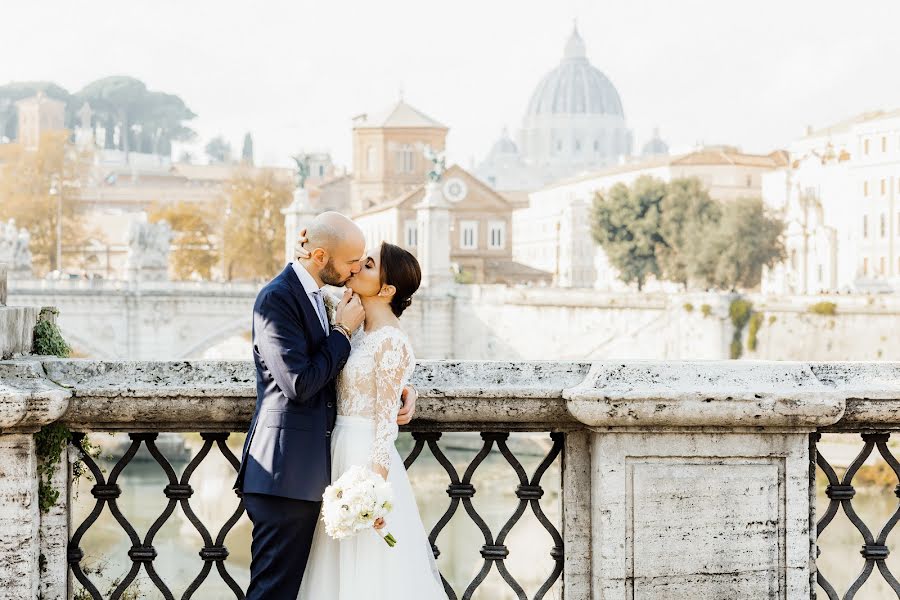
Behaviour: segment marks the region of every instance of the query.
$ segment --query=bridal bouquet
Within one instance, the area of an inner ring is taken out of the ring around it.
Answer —
[[[322,518],[328,535],[334,539],[342,539],[350,537],[363,530],[372,528],[376,520],[384,517],[393,509],[393,492],[390,484],[377,474],[358,466],[353,466],[325,490],[323,497]],[[391,548],[396,544],[396,540],[390,533],[386,534],[377,531]]]

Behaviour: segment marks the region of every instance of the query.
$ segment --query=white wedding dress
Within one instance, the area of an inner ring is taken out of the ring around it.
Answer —
[[[395,497],[395,508],[386,518],[386,527],[381,531],[393,534],[398,543],[390,548],[375,530],[364,531],[348,539],[334,540],[328,536],[320,518],[315,531],[313,543],[297,600],[446,600],[446,595],[403,463],[394,445],[398,434],[396,420],[400,405],[400,394],[414,368],[415,361],[410,343],[405,332],[389,325],[366,334],[362,328],[352,336],[350,356],[337,381],[337,422],[331,438],[332,482],[352,466],[357,465],[371,469],[374,464],[386,467]]]

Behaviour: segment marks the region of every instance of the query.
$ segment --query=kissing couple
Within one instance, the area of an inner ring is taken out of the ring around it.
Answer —
[[[421,283],[421,269],[414,255],[399,247],[384,242],[367,250],[363,232],[350,219],[334,211],[320,214],[299,237],[294,261],[260,291],[254,305],[252,336],[258,398],[244,446],[235,488],[241,496],[253,526],[248,600],[435,600],[447,598],[403,463],[395,447],[399,426],[411,422],[418,393],[407,383],[416,365],[412,347],[398,321]],[[353,467],[362,468],[386,481],[393,490],[393,512],[375,521],[370,529],[343,540],[330,537],[321,518],[324,490]],[[377,532],[388,526],[398,544],[390,548]],[[324,285],[345,288],[340,300],[325,296]]]

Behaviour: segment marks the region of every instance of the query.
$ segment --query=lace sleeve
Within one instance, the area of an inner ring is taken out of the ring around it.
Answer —
[[[397,416],[400,406],[400,400],[405,378],[413,357],[407,342],[399,335],[390,335],[377,344],[374,357],[375,390],[374,409],[375,433],[371,462],[388,470],[391,462],[391,449],[398,435]]]

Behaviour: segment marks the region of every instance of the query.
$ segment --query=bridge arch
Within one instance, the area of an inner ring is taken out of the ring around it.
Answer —
[[[246,315],[225,324],[221,327],[216,328],[214,332],[196,341],[183,352],[178,353],[177,360],[195,358],[199,355],[229,338],[235,335],[246,332],[251,330],[252,323],[248,317]]]

